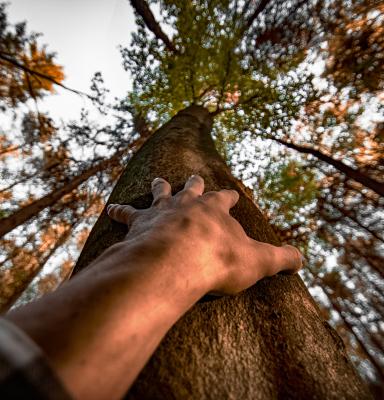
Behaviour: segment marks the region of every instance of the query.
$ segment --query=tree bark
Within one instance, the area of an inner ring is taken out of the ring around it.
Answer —
[[[179,53],[179,52],[168,37],[161,28],[154,16],[150,8],[145,0],[130,0],[131,5],[135,10],[142,18],[145,24],[149,30],[153,32],[157,39],[163,42],[167,49],[173,53]]]
[[[384,197],[384,184],[369,177],[357,169],[350,167],[342,162],[331,157],[323,153],[318,150],[308,147],[297,145],[291,142],[288,142],[278,138],[273,137],[269,137],[270,139],[282,144],[287,147],[295,150],[302,153],[306,154],[310,154],[332,166],[344,174],[348,177],[360,183],[366,187],[372,190],[378,194]]]
[[[44,209],[53,205],[65,195],[70,193],[80,185],[98,172],[103,170],[118,160],[124,151],[119,151],[112,157],[102,161],[86,170],[79,175],[73,178],[71,181],[41,198],[18,210],[11,215],[7,217],[0,219],[0,238],[20,225],[26,222],[38,214]]]
[[[332,328],[321,319],[319,310],[299,276],[281,275],[264,279],[251,288],[236,296],[224,297],[211,301],[207,296],[184,315],[168,333],[127,394],[126,399],[337,399],[370,399],[367,390],[347,358],[342,341]],[[171,183],[174,192],[180,191],[190,174],[199,174],[205,179],[207,191],[225,188],[238,190],[241,199],[231,212],[242,225],[248,235],[257,240],[277,244],[276,236],[241,182],[234,178],[215,148],[210,134],[212,118],[204,107],[191,106],[177,114],[174,118],[153,134],[130,161],[110,197],[109,203],[130,204],[137,208],[147,208],[151,204],[150,183],[156,177],[163,177]],[[126,233],[125,227],[110,220],[104,210],[92,231],[75,268],[75,273],[83,269],[109,246],[122,239]]]

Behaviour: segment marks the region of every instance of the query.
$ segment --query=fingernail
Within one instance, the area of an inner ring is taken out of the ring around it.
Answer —
[[[109,204],[107,207],[107,211],[109,214],[109,212],[114,205],[115,204]]]
[[[159,177],[157,177],[153,179],[152,184],[156,183],[158,181],[163,179]]]
[[[195,177],[197,175],[194,174],[192,175],[187,179],[191,179]]]

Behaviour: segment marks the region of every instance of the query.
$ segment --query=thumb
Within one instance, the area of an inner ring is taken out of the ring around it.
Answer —
[[[127,205],[111,204],[107,206],[107,212],[110,218],[116,221],[116,222],[123,223],[128,225],[131,221],[133,216],[136,212],[137,210],[133,207],[129,205]]]

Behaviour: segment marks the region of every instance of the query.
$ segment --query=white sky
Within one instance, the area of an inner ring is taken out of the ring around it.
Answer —
[[[64,67],[65,79],[64,84],[71,88],[89,93],[90,81],[95,71],[102,72],[106,87],[111,90],[111,97],[121,97],[129,90],[130,86],[129,74],[123,70],[120,55],[117,46],[121,44],[127,46],[130,41],[131,31],[135,28],[133,12],[127,0],[11,0],[7,9],[8,18],[11,23],[27,21],[27,30],[42,33],[39,43],[48,45],[48,50],[57,52],[56,62]],[[53,120],[65,120],[78,118],[81,108],[88,105],[88,101],[77,95],[60,88],[56,88],[57,94],[53,96],[48,96],[40,106],[40,110],[48,110]]]

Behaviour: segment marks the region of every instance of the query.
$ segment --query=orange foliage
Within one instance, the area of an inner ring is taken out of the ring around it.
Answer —
[[[326,74],[331,75],[336,85],[342,87],[351,85],[362,91],[376,91],[384,89],[384,69],[382,60],[384,56],[384,26],[382,22],[384,17],[384,9],[383,5],[374,4],[364,7],[357,7],[353,18],[347,17],[342,15],[336,29],[328,43],[329,47],[329,55]]]
[[[30,193],[28,199],[25,200],[20,202],[19,205],[20,208],[24,207],[34,202],[36,199],[35,195],[31,194]]]
[[[84,228],[78,233],[77,238],[77,246],[80,251],[84,245],[84,244],[88,237],[90,232],[90,229],[88,228]]]
[[[58,286],[59,282],[58,276],[53,273],[52,273],[44,275],[37,283],[38,291],[39,295],[43,295],[43,294],[51,292]]]
[[[30,44],[28,53],[23,54],[21,57],[23,64],[32,70],[48,76],[58,82],[62,82],[65,78],[62,66],[54,64],[52,56],[47,55],[45,48],[38,49],[37,43],[34,42]],[[54,84],[50,81],[24,71],[23,81],[25,89],[31,92],[32,91],[31,95],[35,97],[37,91],[45,90],[47,91],[54,92]]]
[[[0,193],[0,202],[6,201],[12,199],[13,196],[11,191],[5,191]]]
[[[42,98],[46,92],[54,92],[54,84],[49,80],[27,71],[7,60],[0,60],[0,98],[8,103],[11,107],[15,107],[20,102],[26,102],[30,97],[35,98]],[[49,77],[60,83],[64,80],[64,75],[62,66],[55,64],[53,54],[48,54],[44,47],[40,49],[34,40],[23,49],[17,49],[14,55],[10,56],[15,62],[33,71]]]
[[[49,145],[47,145],[44,150],[44,168],[45,170],[49,170],[54,168],[58,166],[64,166],[68,164],[69,160],[68,158],[69,156],[68,150],[65,147],[61,146],[56,150],[55,150]]]
[[[68,277],[72,270],[74,265],[74,261],[70,259],[66,259],[61,265],[59,274],[61,282],[62,281],[63,281],[68,278]]]
[[[375,132],[370,133],[364,130],[359,129],[355,134],[355,142],[356,146],[354,152],[356,161],[357,161],[361,164],[365,164],[369,165],[378,163],[382,159],[384,151],[384,145],[375,140]]]
[[[58,224],[54,224],[48,227],[41,235],[41,242],[38,249],[40,253],[43,253],[52,248],[59,238],[62,237],[65,232],[68,231],[69,227],[67,223],[63,222]]]
[[[90,203],[91,203],[89,207],[85,212],[84,215],[86,217],[98,216],[102,211],[104,207],[105,203],[103,199],[99,194],[95,193],[91,196]]]

